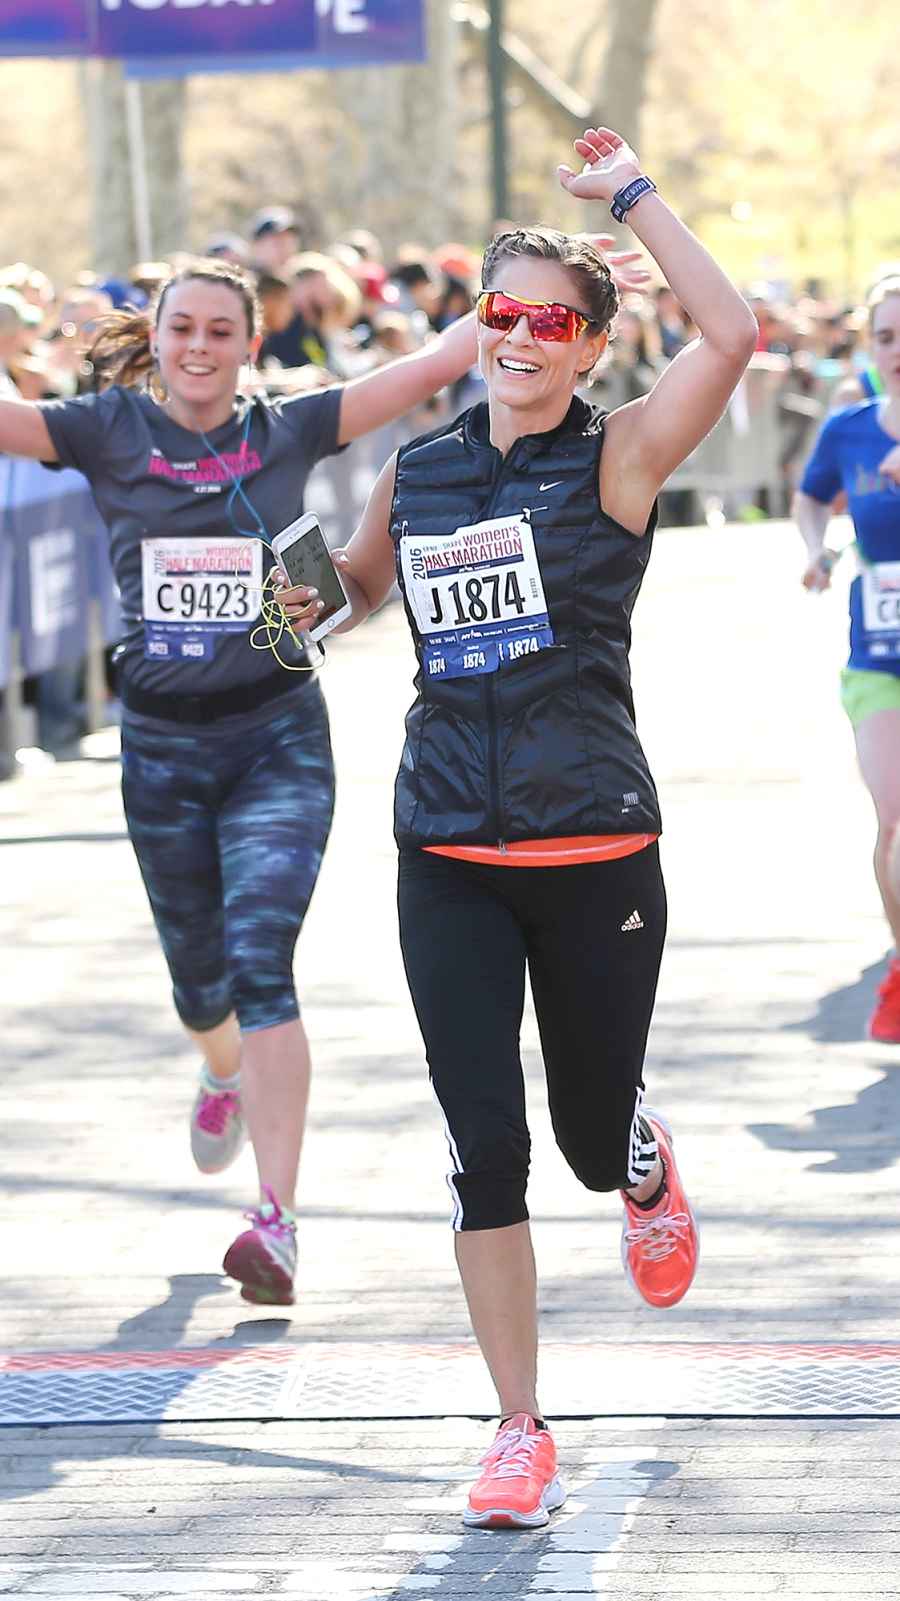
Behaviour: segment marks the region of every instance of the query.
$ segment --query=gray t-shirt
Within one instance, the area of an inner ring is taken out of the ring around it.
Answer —
[[[260,544],[260,524],[269,540],[301,513],[306,482],[314,464],[338,450],[340,387],[271,401],[261,398],[239,401],[231,419],[205,436],[180,427],[147,393],[116,386],[98,395],[40,405],[60,462],[86,476],[109,534],[112,566],[121,596],[125,635],[117,659],[127,682],[156,693],[204,694],[252,683],[278,670],[271,652],[251,649],[248,636],[259,621],[258,579],[274,562]],[[301,660],[288,635],[280,649],[286,660]],[[237,477],[249,503],[233,493]]]

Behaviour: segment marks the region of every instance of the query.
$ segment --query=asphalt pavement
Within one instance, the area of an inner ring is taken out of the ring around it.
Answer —
[[[295,1601],[491,1597],[800,1597],[900,1595],[900,1399],[897,1190],[900,1149],[900,1049],[870,1044],[864,1028],[888,945],[871,869],[873,821],[836,691],[846,636],[840,568],[835,594],[814,600],[800,589],[800,542],[786,523],[661,531],[635,619],[635,683],[640,731],[660,786],[671,930],[647,1062],[648,1100],[669,1116],[703,1233],[701,1270],[686,1302],[663,1315],[635,1300],[621,1275],[617,1201],[581,1191],[551,1141],[533,1016],[523,1034],[535,1157],[530,1197],[541,1285],[544,1406],[554,1423],[571,1500],[546,1532],[508,1536],[461,1529],[465,1488],[490,1437],[491,1396],[473,1351],[452,1258],[444,1144],[396,946],[391,798],[414,662],[398,605],[329,650],[322,680],[331,711],[338,773],[338,819],[295,965],[316,1066],[302,1181],[298,1305],[272,1317],[241,1302],[219,1265],[254,1190],[250,1152],[220,1179],[202,1179],[191,1167],[186,1129],[197,1064],[171,1010],[167,980],[121,815],[115,729],[89,739],[79,760],[36,766],[0,787],[4,1153],[0,1183],[0,1390],[0,1594],[122,1598],[291,1597]]]

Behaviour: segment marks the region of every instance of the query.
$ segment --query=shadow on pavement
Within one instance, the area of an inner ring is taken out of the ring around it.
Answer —
[[[13,1457],[9,1477],[0,1475],[0,1501],[32,1498],[66,1479],[69,1470],[80,1462],[95,1466],[101,1458],[95,1446],[99,1439],[109,1447],[105,1455],[117,1459],[139,1452],[142,1457],[185,1459],[221,1464],[320,1471],[377,1482],[413,1482],[415,1476],[374,1468],[356,1467],[345,1461],[289,1455],[283,1452],[241,1448],[190,1439],[190,1424],[176,1436],[160,1437],[157,1424],[114,1425],[99,1423],[94,1426],[83,1424],[54,1424],[14,1427],[0,1431],[5,1457]],[[170,1290],[166,1299],[123,1321],[114,1339],[84,1355],[87,1364],[91,1355],[135,1350],[135,1335],[151,1350],[161,1317],[167,1321],[166,1341],[183,1339],[199,1299],[228,1291],[227,1281],[219,1275],[177,1274],[169,1277]],[[210,1342],[208,1349],[259,1346],[284,1339],[290,1327],[289,1318],[258,1318],[237,1322],[231,1333]],[[58,1450],[44,1453],[30,1448],[37,1439],[58,1442]],[[77,1518],[67,1522],[67,1532],[78,1538]],[[20,1444],[21,1470],[15,1458],[15,1444]],[[183,1380],[188,1386],[194,1377],[187,1369]],[[144,1526],[142,1514],[134,1520]]]
[[[864,969],[857,981],[820,997],[817,1010],[811,1017],[784,1025],[786,1032],[802,1033],[820,1043],[853,1043],[867,1039],[867,1021],[873,1006],[878,982],[885,974],[887,958]]]
[[[813,1110],[807,1120],[793,1124],[748,1124],[749,1131],[772,1149],[793,1152],[820,1153],[828,1150],[834,1153],[829,1159],[809,1163],[809,1170],[822,1173],[845,1173],[870,1172],[890,1166],[900,1158],[900,1072],[887,1069],[876,1083],[865,1086],[853,1101]],[[900,1058],[894,1066],[900,1068]]]
[[[503,1601],[545,1590],[564,1596],[604,1594],[615,1567],[615,1552],[621,1549],[639,1501],[652,1498],[654,1489],[681,1471],[679,1462],[668,1460],[611,1460],[599,1474],[593,1461],[589,1477],[568,1473],[562,1461],[562,1473],[569,1490],[569,1500],[546,1528],[534,1532],[466,1530],[448,1534],[445,1552],[424,1558],[383,1601],[404,1601],[418,1578],[434,1601],[449,1600],[476,1585],[478,1596]],[[610,1563],[598,1573],[598,1557],[610,1556]],[[460,1513],[447,1506],[448,1526]],[[347,1558],[341,1565],[349,1579]]]

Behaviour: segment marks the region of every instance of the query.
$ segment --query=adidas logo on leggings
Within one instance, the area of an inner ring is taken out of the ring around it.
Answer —
[[[638,911],[634,910],[621,926],[621,932],[628,932],[643,929],[645,925]]]

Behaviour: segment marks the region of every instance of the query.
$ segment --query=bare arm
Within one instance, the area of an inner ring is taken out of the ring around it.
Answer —
[[[792,509],[792,514],[806,546],[809,560],[802,582],[807,589],[820,591],[830,587],[832,569],[837,555],[825,548],[825,538],[832,513],[830,506],[799,490],[795,493]]]
[[[348,632],[367,619],[387,598],[396,577],[393,545],[390,537],[389,522],[395,482],[397,458],[395,453],[385,465],[371,491],[358,528],[345,550],[333,552],[333,559],[352,605],[352,617],[334,630],[335,634]],[[295,632],[303,632],[315,624],[317,612],[322,608],[315,591],[303,586],[282,589],[276,584],[279,599]]]
[[[421,349],[347,383],[342,390],[338,439],[340,444],[345,444],[403,415],[464,374],[474,362],[477,354],[473,315],[469,314],[455,322]]]
[[[1,400],[0,405],[0,452],[7,455],[32,458],[47,462],[58,462],[58,457],[41,410],[34,402],[14,400]]]
[[[654,497],[674,469],[694,450],[720,417],[756,346],[757,324],[749,307],[710,255],[659,196],[649,192],[628,213],[629,226],[662,269],[671,288],[700,330],[700,337],[673,360],[649,394],[620,409],[609,419],[601,491],[607,510],[627,526],[642,529]],[[611,129],[590,130],[574,146],[587,165],[578,176],[565,167],[560,169],[561,183],[578,198],[608,199],[641,172],[635,153]]]

